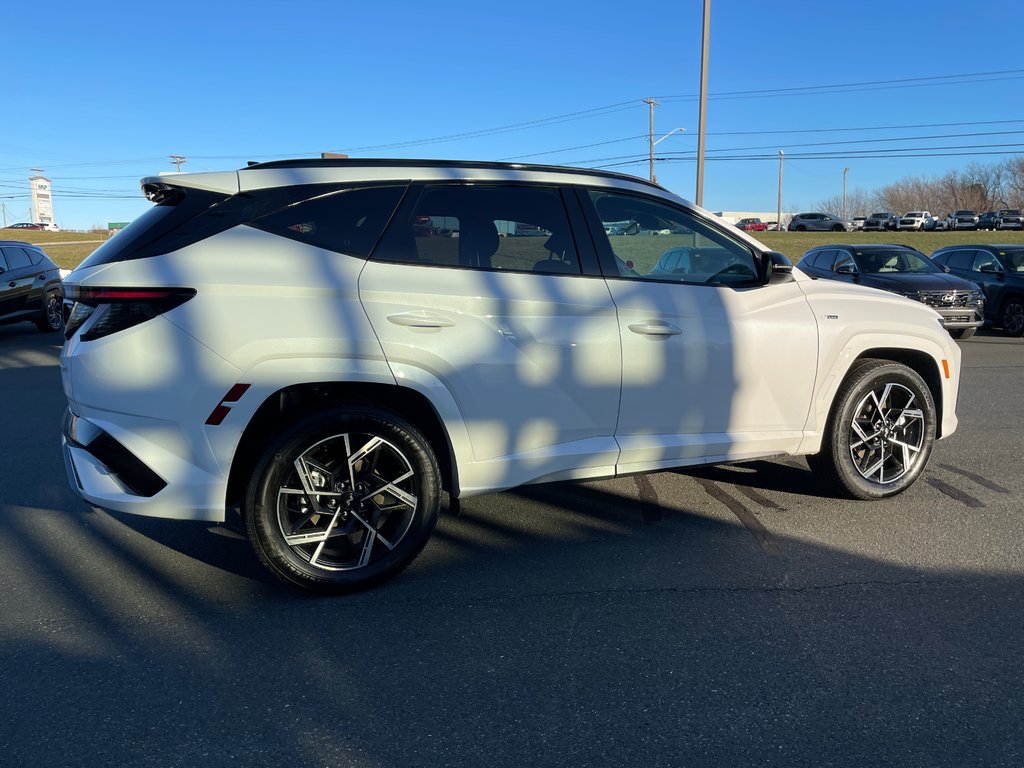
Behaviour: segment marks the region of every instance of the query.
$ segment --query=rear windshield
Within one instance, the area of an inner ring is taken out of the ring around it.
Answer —
[[[129,224],[126,228],[112,237],[80,264],[79,268],[87,268],[113,262],[156,255],[182,246],[179,242],[168,237],[174,230],[220,202],[229,199],[227,195],[200,190],[175,188],[173,194],[165,195],[163,201],[155,205]]]

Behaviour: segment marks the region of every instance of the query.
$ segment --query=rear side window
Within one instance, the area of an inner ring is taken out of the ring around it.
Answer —
[[[337,190],[288,205],[282,209],[249,222],[255,228],[315,246],[362,258],[368,257],[391,217],[405,190],[405,186],[374,186]]]
[[[456,185],[425,185],[413,205],[407,205],[392,225],[374,256],[375,260],[453,267],[577,275],[581,273],[580,263],[560,190],[548,187]]]
[[[970,270],[973,261],[974,251],[968,250],[963,250],[954,252],[948,256],[948,265],[950,269]]]
[[[9,269],[15,269],[29,267],[32,263],[27,251],[19,247],[8,246],[2,249],[5,256]]]

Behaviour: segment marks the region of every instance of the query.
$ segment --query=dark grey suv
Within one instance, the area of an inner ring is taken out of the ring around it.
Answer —
[[[0,325],[23,321],[33,321],[41,332],[54,332],[63,329],[63,295],[59,269],[38,246],[26,242],[0,240]]]
[[[788,227],[789,231],[832,231],[837,232],[848,231],[849,227],[845,222],[828,214],[815,212],[816,213],[799,213],[792,218]]]

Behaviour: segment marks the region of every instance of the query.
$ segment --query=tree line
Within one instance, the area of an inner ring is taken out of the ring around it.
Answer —
[[[859,189],[847,194],[845,214],[849,217],[866,216],[873,212],[893,212],[899,215],[916,210],[927,210],[938,218],[958,209],[970,209],[979,213],[1006,208],[1024,209],[1024,157],[1016,157],[997,164],[972,164],[961,170],[952,170],[939,178],[907,177],[873,192],[865,192]],[[844,215],[842,194],[820,201],[814,209],[840,217]]]

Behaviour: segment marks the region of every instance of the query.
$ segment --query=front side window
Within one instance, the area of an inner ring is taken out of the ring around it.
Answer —
[[[845,251],[839,251],[833,270],[838,273],[853,274],[859,272],[855,261],[853,255]]]
[[[973,264],[971,268],[973,272],[994,272],[1002,270],[1002,268],[995,256],[986,251],[979,250],[974,252],[974,257]]]
[[[609,248],[603,257],[606,272],[618,277],[704,285],[733,285],[754,284],[758,275],[752,251],[746,245],[684,210],[650,199],[626,194],[590,189],[589,194]]]
[[[1004,265],[1008,271],[1019,272],[1024,272],[1024,249],[1009,249],[1004,251],[1000,251],[1000,257]]]
[[[413,207],[405,207],[390,227],[374,256],[375,260],[423,264],[436,266],[558,274],[581,274],[580,263],[560,191],[549,187],[468,185],[425,185]]]

